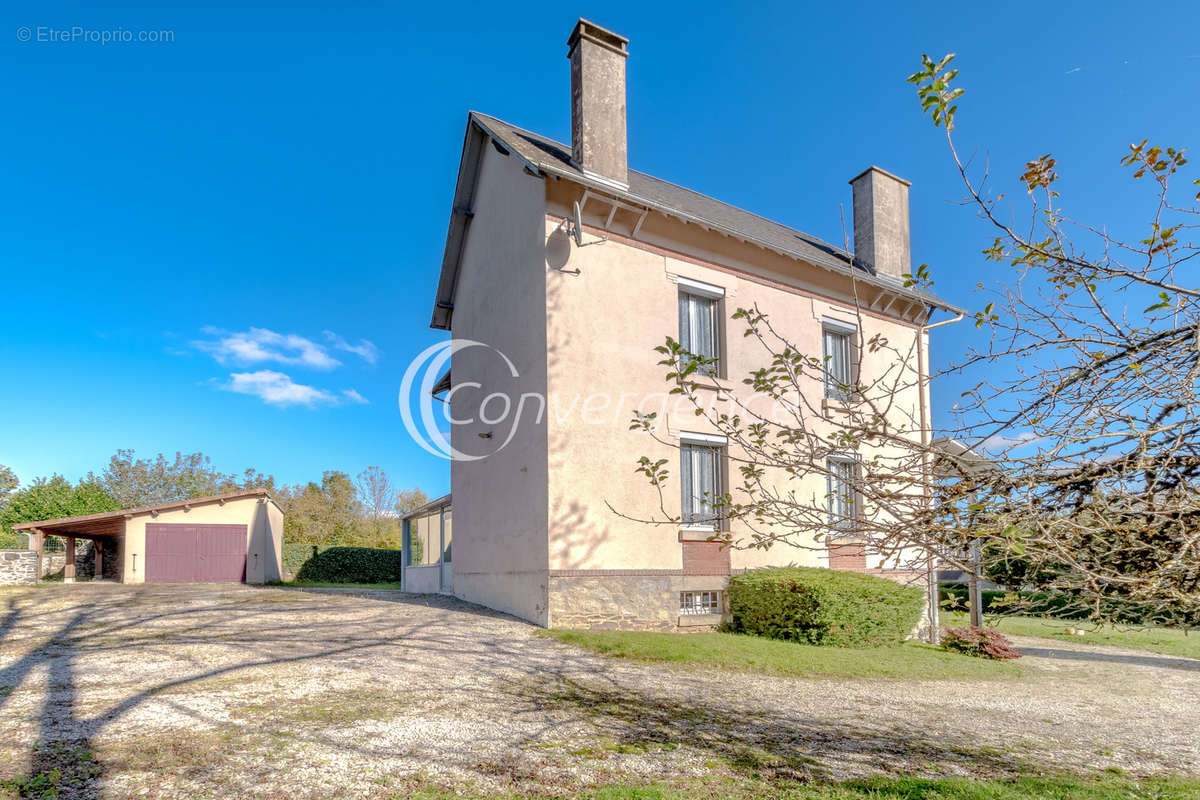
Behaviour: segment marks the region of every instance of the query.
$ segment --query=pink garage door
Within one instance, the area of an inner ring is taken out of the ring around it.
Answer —
[[[245,576],[247,537],[247,525],[218,524],[200,525],[147,523],[146,528],[146,582],[162,583],[203,582],[242,582]]]

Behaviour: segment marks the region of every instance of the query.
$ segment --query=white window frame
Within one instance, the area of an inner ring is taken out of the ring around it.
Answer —
[[[679,341],[688,351],[700,356],[717,360],[712,373],[704,372],[712,377],[719,377],[723,371],[723,300],[726,292],[721,287],[681,277],[675,279],[678,286],[678,298],[680,302],[686,297],[693,297],[708,302],[712,318],[710,322],[712,353],[697,352],[690,332],[692,327],[690,314],[691,304],[688,305],[689,317],[685,317],[681,312],[679,320]],[[685,323],[689,332],[686,337],[684,333]]]
[[[680,592],[679,615],[684,616],[692,616],[716,614],[724,614],[725,590],[691,590]]]
[[[847,400],[849,392],[840,388],[837,384],[843,384],[851,388],[856,381],[858,364],[858,329],[855,325],[836,319],[825,317],[822,321],[822,345],[824,372],[824,396],[829,399]],[[836,362],[829,348],[829,334],[845,338],[845,380],[841,380],[841,376],[833,376],[831,368]]]
[[[683,466],[683,457],[690,457],[690,448],[705,448],[713,451],[715,471],[713,497],[725,493],[726,474],[724,464],[728,439],[725,435],[694,432],[680,432],[681,522],[684,530],[712,532],[722,530],[722,521],[717,511],[713,509],[713,519],[708,522],[698,522],[689,518],[695,511],[689,504],[694,497],[695,473],[690,469],[685,473]],[[684,480],[685,474],[688,480]]]
[[[827,507],[830,525],[834,530],[845,534],[857,531],[861,512],[861,502],[856,486],[861,466],[859,460],[853,457],[833,455],[826,459],[827,477]],[[846,484],[839,475],[835,466],[849,467],[851,474],[849,485],[849,492],[839,492],[839,486]],[[847,503],[850,514],[842,513],[843,499],[848,494],[852,495]]]

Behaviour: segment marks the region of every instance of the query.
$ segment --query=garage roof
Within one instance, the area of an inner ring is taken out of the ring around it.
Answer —
[[[266,490],[250,490],[233,492],[142,507],[119,510],[94,514],[19,523],[12,526],[14,530],[38,530],[54,535],[88,534],[99,535],[119,533],[121,520],[148,513],[155,514],[163,511],[188,508],[192,506],[216,503],[224,504],[229,501],[248,498],[259,497],[274,501]]]

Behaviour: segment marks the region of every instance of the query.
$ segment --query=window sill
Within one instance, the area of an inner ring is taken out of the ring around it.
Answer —
[[[857,528],[833,528],[826,536],[827,539],[842,542],[849,540],[860,541],[865,542],[865,538],[860,534]]]
[[[696,614],[686,614],[680,613],[678,616],[678,627],[683,628],[695,627],[708,628],[716,627],[720,626],[724,618],[724,614],[720,613]]]
[[[690,525],[685,525],[679,529],[679,541],[708,541],[723,534],[721,530],[712,526]]]
[[[844,398],[830,397],[827,396],[822,399],[822,412],[837,411],[844,413],[849,413],[851,404],[849,400]]]
[[[733,384],[727,378],[710,376],[701,374],[692,374],[687,380],[695,385],[696,389],[729,393],[733,390]]]

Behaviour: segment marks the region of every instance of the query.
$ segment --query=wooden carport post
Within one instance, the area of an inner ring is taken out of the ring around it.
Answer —
[[[43,532],[39,529],[31,529],[29,540],[30,549],[37,553],[37,580],[40,581],[43,576],[43,560],[42,556],[45,536]]]
[[[75,563],[76,541],[75,536],[66,536],[65,559],[63,574],[63,583],[73,583],[75,579]]]
[[[102,559],[102,546],[101,539],[97,537],[93,542],[94,568],[94,579],[99,580],[103,578]]]

